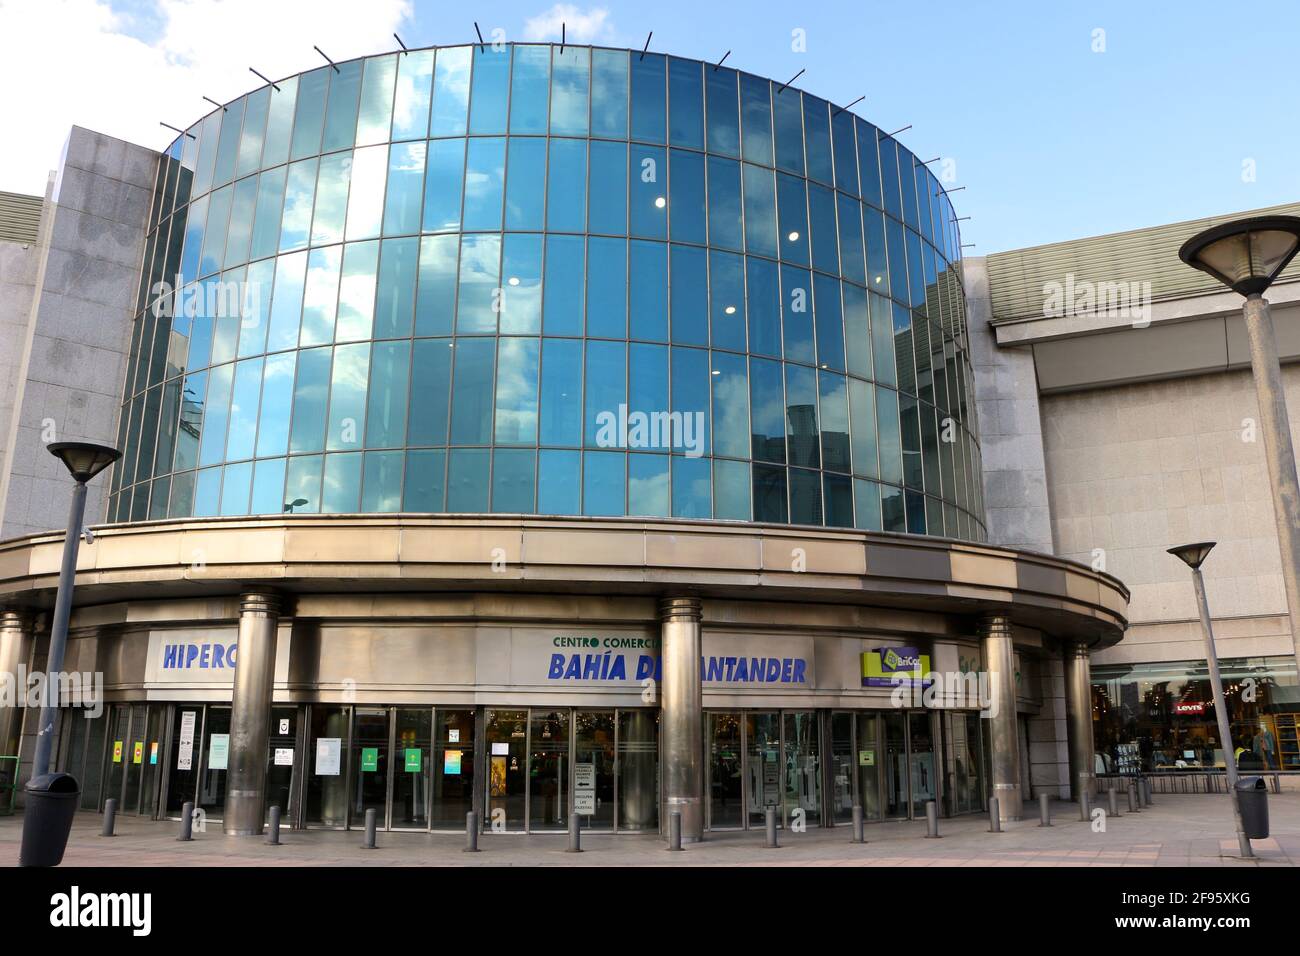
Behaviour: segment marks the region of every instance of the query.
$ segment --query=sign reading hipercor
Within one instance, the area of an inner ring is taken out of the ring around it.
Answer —
[[[581,681],[594,682],[662,680],[661,658],[658,653],[629,654],[626,649],[658,650],[658,639],[622,636],[610,637],[561,635],[553,638],[552,645],[564,651],[551,654],[546,676],[548,681]],[[700,659],[700,676],[703,683],[746,684],[770,683],[808,684],[808,660],[801,656],[702,655]],[[586,653],[573,653],[572,648],[584,648]]]

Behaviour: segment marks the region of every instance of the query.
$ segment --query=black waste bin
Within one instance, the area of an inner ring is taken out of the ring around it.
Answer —
[[[31,778],[24,789],[25,804],[22,841],[19,861],[21,866],[56,866],[61,863],[80,798],[80,788],[75,778],[66,773],[51,773]]]
[[[1269,835],[1269,827],[1267,797],[1267,786],[1263,777],[1257,776],[1239,777],[1236,787],[1244,833],[1248,839],[1266,839]]]

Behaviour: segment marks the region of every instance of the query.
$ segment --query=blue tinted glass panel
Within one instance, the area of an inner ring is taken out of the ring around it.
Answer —
[[[776,258],[778,248],[775,189],[772,171],[747,164],[743,165],[746,252]]]
[[[367,402],[367,416],[365,446],[372,448],[395,448],[404,445],[407,430],[408,386],[411,355],[410,341],[388,341],[374,344]]]
[[[322,513],[345,513],[358,511],[362,474],[362,455],[357,453],[326,455],[322,488]]]
[[[750,458],[749,387],[746,361],[743,356],[719,352],[712,353],[713,454],[741,458]]]
[[[672,145],[703,149],[703,111],[702,64],[696,61],[670,57],[668,61],[669,139]]]
[[[901,219],[902,215],[896,143],[892,138],[882,137],[879,142],[880,163],[883,201],[885,211],[895,218]]]
[[[537,511],[542,514],[555,514],[576,515],[581,513],[581,453],[577,451],[553,450],[542,449],[538,456],[538,494]]]
[[[712,246],[739,251],[744,248],[742,209],[740,183],[740,165],[733,161],[709,156],[707,163],[708,179],[708,220],[709,242]]]
[[[411,446],[439,445],[447,442],[450,375],[453,352],[451,339],[438,338],[417,340],[413,343],[410,400],[407,444]]]
[[[601,516],[623,515],[625,511],[626,456],[623,452],[589,451],[583,454],[583,514]]]
[[[279,250],[283,252],[304,248],[309,244],[318,167],[317,159],[309,159],[289,165],[285,200],[281,223]]]
[[[621,51],[596,49],[592,51],[592,82],[591,135],[626,139],[628,130],[628,53]]]
[[[325,344],[333,341],[339,288],[339,280],[342,257],[342,245],[310,250],[309,254],[304,296],[299,346],[307,346]]]
[[[710,375],[709,353],[702,349],[674,347],[671,351],[671,383],[674,430],[672,446],[674,451],[685,452],[690,456],[708,455],[710,447]],[[680,427],[676,426],[680,415]]]
[[[504,178],[505,138],[471,138],[469,142],[465,180],[463,226],[464,230],[500,230],[502,221],[502,207]]]
[[[828,188],[812,185],[809,188],[809,205],[812,251],[812,261],[814,268],[833,275],[840,273],[837,237],[835,193]]]
[[[499,301],[499,277],[501,237],[493,235],[466,235],[461,238],[459,282],[456,330],[462,333],[490,333],[496,330]]]
[[[466,131],[466,126],[470,81],[471,47],[455,47],[438,50],[436,59],[430,133],[434,137],[463,135]]]
[[[587,335],[605,338],[627,338],[627,296],[628,292],[627,271],[627,241],[622,239],[593,237],[588,240],[587,291]]]
[[[394,91],[397,69],[396,54],[369,58],[365,62],[356,137],[357,145],[368,145],[387,141],[390,137]]]
[[[854,489],[855,527],[861,530],[877,531],[882,529],[882,522],[879,486],[874,482],[861,479],[854,479],[853,483]]]
[[[299,341],[299,327],[308,254],[305,251],[278,257],[271,310],[267,351],[276,351],[297,346]]]
[[[768,166],[773,165],[771,85],[768,80],[742,73],[740,77],[740,89],[742,124],[742,156],[746,161]]]
[[[873,292],[885,295],[890,294],[890,280],[885,241],[884,218],[879,211],[868,207],[863,207],[863,218],[867,252],[868,286]]]
[[[501,295],[500,326],[502,333],[537,333],[541,326],[542,302],[541,298],[543,237],[539,235],[507,234],[504,239],[502,273],[505,279]]]
[[[627,403],[626,378],[626,344],[593,340],[587,343],[585,362],[585,378],[584,443],[588,446],[621,447],[622,439],[617,423],[619,419],[619,406]],[[621,490],[618,498],[622,502]]]
[[[540,423],[540,444],[577,447],[581,442],[581,421],[582,341],[567,339],[543,339],[541,369]],[[577,513],[576,505],[570,513]],[[576,487],[576,468],[574,479]]]
[[[587,205],[589,218],[588,228],[590,232],[617,235],[624,235],[627,231],[627,199],[628,153],[626,144],[597,141],[591,141],[590,146],[590,168],[588,188],[589,192]]]
[[[833,108],[831,121],[835,172],[835,184],[837,188],[854,196],[859,196],[858,162],[853,113],[841,109],[837,113]]]
[[[352,166],[352,151],[345,151],[322,158],[317,179],[314,209],[311,220],[311,244],[320,245],[342,241],[344,237]],[[294,168],[304,164],[295,164]]]
[[[808,245],[807,200],[804,180],[783,174],[777,174],[778,225],[780,240],[781,257],[784,261],[804,265],[809,264]]]
[[[331,379],[326,450],[347,450],[363,447],[367,385],[371,347],[368,342],[335,347]]]
[[[551,117],[550,130],[553,135],[566,135],[585,136],[588,131],[589,93],[591,78],[590,49],[583,47],[552,47],[554,58],[551,93]]]
[[[746,347],[744,260],[741,256],[712,250],[709,255],[710,320],[711,341],[714,348],[723,348],[744,352]]]
[[[823,100],[804,94],[803,101],[805,140],[809,178],[830,185],[834,182],[833,164],[831,147],[828,104]]]
[[[264,371],[257,437],[256,453],[259,457],[282,455],[287,451],[290,419],[294,390],[294,379],[298,353],[290,352],[267,357]]]
[[[810,273],[790,266],[781,266],[784,354],[786,359],[811,364],[815,359]]]
[[[381,244],[377,241],[362,242],[345,245],[339,297],[338,319],[335,335],[335,341],[353,341],[371,338],[374,324],[376,289]]]
[[[825,524],[830,527],[854,527],[854,510],[852,480],[847,476],[826,473],[823,477]]]
[[[229,432],[224,457],[227,461],[238,460],[253,457],[256,435],[259,401],[262,385],[263,359],[255,358],[236,364],[231,401]]]
[[[630,235],[647,238],[665,238],[667,234],[667,183],[666,152],[663,148],[633,145],[630,149],[629,190],[629,215]]]
[[[745,462],[716,459],[713,462],[713,517],[718,520],[735,520],[746,521],[750,520],[751,480],[749,463]]]
[[[552,231],[575,232],[584,232],[586,221],[586,173],[587,145],[585,141],[576,139],[552,139],[550,143],[547,200],[547,228]]]
[[[670,263],[671,272],[670,281],[672,341],[676,343],[703,345],[708,344],[708,286],[706,253],[704,249],[673,244],[671,248]]]
[[[492,412],[494,388],[494,366],[496,340],[489,338],[459,338],[456,342],[454,363],[451,432],[451,442],[456,445],[488,444],[492,431]]]
[[[819,370],[818,375],[819,401],[819,418],[821,439],[822,467],[828,470],[842,472],[850,471],[849,425],[846,381],[845,376]]]
[[[860,119],[855,119],[857,134],[860,180],[863,199],[875,207],[880,208],[882,204],[879,171],[879,163],[876,127]]]
[[[221,462],[226,443],[234,365],[226,364],[212,369],[209,374],[204,419],[199,451],[199,464],[204,465]]]
[[[338,149],[355,146],[356,122],[362,76],[363,61],[355,60],[338,66],[331,79],[322,146],[322,152],[331,152]]]
[[[711,492],[712,488],[711,463],[710,459],[672,456],[672,500],[673,516],[685,518],[712,518]]]
[[[628,442],[631,447],[667,451],[671,444],[671,436],[663,433],[662,414],[670,411],[669,394],[669,355],[667,346],[634,343],[629,346],[628,429]]]
[[[776,264],[764,260],[749,257],[747,264],[747,275],[746,279],[748,302],[749,347],[752,352],[780,357],[782,350],[781,311],[781,297]]]
[[[421,241],[417,293],[416,336],[447,334],[451,332],[457,285],[459,239],[454,234],[445,236],[425,237]]]
[[[257,461],[254,466],[250,514],[273,514],[278,515],[284,513],[286,502],[284,495],[287,462],[283,457]]]
[[[862,230],[861,207],[858,202],[842,195],[837,195],[840,256],[840,269],[842,276],[861,285],[867,285],[865,261],[865,248]]]
[[[241,98],[228,105],[223,113],[212,181],[212,186],[217,187],[229,182],[234,176],[241,129],[247,98]]]
[[[426,179],[424,194],[423,229],[427,232],[453,231],[459,228],[461,220],[462,188],[465,158],[465,140],[464,139],[432,140],[428,145]]]
[[[886,481],[901,484],[903,475],[898,397],[894,390],[877,387],[875,391],[876,397],[877,431],[880,477]],[[894,530],[887,526],[885,530]]]
[[[628,515],[666,517],[670,515],[670,461],[667,455],[635,453],[628,455]]]
[[[874,390],[870,384],[849,378],[849,395],[851,431],[852,471],[856,474],[876,477],[878,473],[877,466],[876,417],[874,403]]]
[[[817,468],[820,460],[820,445],[817,415],[817,396],[816,373],[811,369],[786,364],[785,369],[786,399],[786,419],[788,426],[788,451],[790,464]]]
[[[753,502],[754,518],[755,522],[788,523],[788,516],[786,467],[756,464],[753,467]]]
[[[302,75],[299,79],[296,109],[291,140],[290,159],[298,159],[315,154],[319,151],[324,120],[325,101],[330,79],[331,68],[324,67]]]
[[[819,525],[823,524],[820,473],[797,468],[791,468],[789,472],[790,492],[790,520],[791,524]]]
[[[668,306],[667,295],[668,261],[667,246],[662,243],[631,241],[629,245],[629,312],[630,336],[635,339],[666,342],[668,329]]]
[[[416,282],[419,253],[419,239],[414,237],[383,241],[381,248],[378,287],[375,311],[374,338],[402,337],[411,335],[414,310]]]
[[[867,292],[845,282],[842,286],[844,310],[844,324],[846,348],[846,361],[848,372],[866,379],[872,378],[873,372],[870,325],[868,317]]]
[[[711,69],[705,71],[707,103],[707,142],[709,151],[735,157],[740,155],[740,130],[738,108],[737,74],[730,69]]]
[[[413,450],[406,453],[402,510],[408,512],[440,512],[444,509],[446,456],[445,450]]]
[[[845,364],[845,350],[840,295],[840,283],[835,279],[819,274],[814,274],[814,311],[817,346],[817,361],[820,367],[843,371]]]
[[[536,452],[531,449],[497,449],[493,454],[491,509],[494,513],[533,514],[536,460]]]
[[[630,57],[631,79],[631,139],[662,144],[665,137],[665,59],[661,54],[647,54]]]
[[[287,168],[283,167],[258,176],[258,188],[252,241],[249,257],[254,260],[272,255],[278,250],[281,217],[285,191]]]
[[[421,225],[423,184],[425,173],[426,144],[421,142],[392,145],[390,151],[383,228],[384,235],[400,235],[418,233]]]
[[[505,133],[508,103],[510,60],[510,46],[502,45],[499,49],[495,46],[473,47],[472,91],[470,101],[470,132],[478,134],[496,134]]]
[[[543,328],[548,335],[582,335],[584,313],[583,298],[584,240],[577,236],[548,236],[546,240],[546,262],[543,289]]]
[[[318,513],[321,509],[321,480],[324,456],[314,455],[297,457],[289,459],[286,476],[284,500],[284,511],[291,513]]]
[[[541,138],[524,138],[510,138],[507,158],[506,207],[505,217],[507,230],[542,230],[544,221],[546,166],[546,140]]]
[[[423,50],[410,53],[400,57],[393,113],[392,136],[393,140],[423,139],[428,133],[434,59],[434,50]]]
[[[499,340],[498,353],[494,435],[496,444],[532,445],[537,443],[538,376],[539,342],[534,338],[503,337]]]
[[[703,154],[675,149],[670,151],[669,189],[669,206],[670,236],[675,241],[686,241],[702,244],[706,242],[706,208],[704,177],[704,159]]]
[[[513,69],[511,83],[511,101],[510,132],[514,134],[532,134],[545,133],[547,129],[548,91],[550,71],[551,48],[544,45],[520,45],[513,48]]]
[[[218,467],[205,469],[198,472],[194,494],[193,515],[197,517],[206,517],[218,515],[220,511],[220,489],[222,469]]]
[[[780,92],[774,89],[772,98],[774,122],[776,167],[802,176],[804,172],[804,144],[802,122],[801,93],[788,87]]]
[[[224,263],[224,253],[233,189],[228,186],[214,191],[210,196],[206,230],[202,247],[198,275],[207,276],[222,270]]]
[[[405,455],[398,451],[368,452],[364,455],[363,468],[361,510],[366,513],[391,513],[400,511],[402,502],[402,484]]]

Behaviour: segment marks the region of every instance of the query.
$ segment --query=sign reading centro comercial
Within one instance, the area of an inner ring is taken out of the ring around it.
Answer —
[[[574,681],[659,681],[663,677],[658,639],[623,635],[605,637],[561,635],[553,638],[552,643],[556,650],[551,653],[546,676],[549,682]],[[700,658],[701,681],[707,683],[743,684],[778,683],[804,685],[808,683],[808,661],[805,657],[777,656],[705,655]]]

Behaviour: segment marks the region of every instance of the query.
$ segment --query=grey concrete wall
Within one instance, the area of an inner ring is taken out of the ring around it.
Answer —
[[[1056,539],[1062,556],[1092,562],[1095,549],[1103,555],[1106,569],[1131,588],[1130,628],[1121,644],[1093,655],[1093,665],[1139,661],[1203,660],[1204,654],[1190,576],[1184,564],[1164,552],[1168,547],[1200,539],[1219,542],[1203,568],[1219,652],[1224,657],[1285,655],[1292,653],[1285,615],[1286,605],[1262,436],[1258,431],[1258,410],[1250,371],[1232,371],[1042,397],[1041,405]],[[1286,366],[1282,371],[1292,417],[1293,439],[1300,445],[1300,366]]]
[[[977,418],[979,422],[987,525],[990,544],[1053,554],[1054,550],[1039,406],[1039,395],[1031,349],[999,348],[989,325],[992,313],[986,262],[982,256],[963,259],[963,277],[968,306],[968,323]]]
[[[1039,714],[1027,717],[1031,787],[1033,798],[1044,791],[1059,799],[1070,799],[1069,756],[1063,661],[1058,654],[1050,654],[1038,660],[1038,679],[1040,683],[1042,704]]]
[[[31,297],[29,343],[16,378],[12,420],[5,434],[6,466],[0,477],[0,539],[65,526],[72,484],[61,464],[44,450],[50,440],[87,440],[115,444],[118,409],[130,343],[132,317],[158,153],[75,126],[70,135],[55,185],[48,245],[41,250],[43,265]],[[87,524],[104,520],[106,476],[91,484],[87,504]]]

